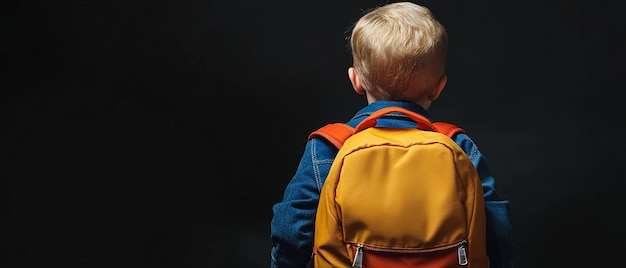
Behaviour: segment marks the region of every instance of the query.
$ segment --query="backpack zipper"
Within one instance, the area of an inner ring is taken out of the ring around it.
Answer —
[[[457,253],[458,257],[459,265],[467,265],[468,261],[466,252],[465,247],[467,240],[463,240],[456,243],[440,247],[424,249],[393,249],[373,247],[364,245],[360,243],[356,245],[356,250],[355,255],[352,266],[354,268],[362,268],[363,256],[363,250],[380,252],[389,253],[427,253],[450,249],[451,248],[458,247]]]
[[[357,244],[356,246],[356,250],[355,255],[352,266],[352,268],[362,268],[362,264],[363,246],[364,248],[363,244]]]

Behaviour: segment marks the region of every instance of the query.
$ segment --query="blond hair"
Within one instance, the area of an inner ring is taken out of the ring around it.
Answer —
[[[350,46],[352,50],[353,63],[363,88],[376,99],[383,100],[397,100],[413,102],[425,97],[434,89],[444,73],[448,40],[446,30],[436,19],[428,8],[410,2],[398,2],[385,5],[371,10],[361,17],[354,26],[350,38]]]

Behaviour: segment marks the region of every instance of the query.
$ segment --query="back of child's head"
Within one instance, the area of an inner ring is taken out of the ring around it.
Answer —
[[[428,96],[431,90],[436,87],[444,73],[448,40],[446,30],[436,19],[428,8],[413,3],[399,2],[385,5],[371,10],[361,17],[354,26],[350,39],[354,66],[364,89],[377,100],[394,100],[414,102]]]

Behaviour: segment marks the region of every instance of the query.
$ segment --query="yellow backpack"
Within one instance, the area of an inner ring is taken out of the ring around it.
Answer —
[[[476,268],[489,267],[486,252],[485,211],[481,181],[472,163],[463,151],[450,137],[464,130],[453,125],[441,122],[432,123],[421,115],[399,107],[391,107],[374,112],[354,129],[342,123],[329,124],[312,133],[309,138],[318,135],[324,137],[340,148],[321,191],[315,225],[313,265],[317,268],[328,267],[390,268],[401,267],[467,267]],[[417,128],[385,128],[375,127],[377,118],[393,112],[405,114],[417,123]]]

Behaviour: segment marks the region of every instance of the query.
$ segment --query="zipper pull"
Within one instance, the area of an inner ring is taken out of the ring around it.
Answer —
[[[458,257],[459,265],[460,265],[464,266],[468,264],[468,261],[466,251],[464,244],[461,244],[458,248]]]
[[[362,268],[363,250],[363,245],[361,244],[357,244],[356,249],[355,255],[352,266],[354,268]]]

